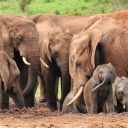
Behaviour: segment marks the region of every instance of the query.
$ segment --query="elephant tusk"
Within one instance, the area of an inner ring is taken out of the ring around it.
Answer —
[[[27,65],[31,65],[29,62],[28,63],[25,57],[22,57],[23,62]]]
[[[66,105],[68,105],[72,104],[80,95],[83,91],[84,87],[85,86],[81,86],[78,92],[74,98]]]
[[[125,111],[125,105],[124,103],[123,108]]]
[[[40,60],[45,67],[49,68],[49,67],[40,57]]]

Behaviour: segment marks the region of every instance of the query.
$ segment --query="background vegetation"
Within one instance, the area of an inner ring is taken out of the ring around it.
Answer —
[[[0,12],[3,13],[8,13],[17,14],[21,13],[27,16],[28,16],[40,13],[44,13],[62,15],[81,15],[94,14],[103,13],[107,13],[123,9],[127,10],[128,4],[128,0],[0,0]]]

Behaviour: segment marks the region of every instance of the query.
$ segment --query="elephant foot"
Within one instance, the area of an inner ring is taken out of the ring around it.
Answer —
[[[47,103],[47,107],[53,112],[57,110],[57,104],[55,103]]]
[[[30,99],[25,99],[25,107],[28,108],[34,107],[34,98]]]
[[[9,98],[8,94],[3,91],[2,92],[2,109],[9,109]]]
[[[46,98],[42,96],[40,96],[39,101],[40,103],[47,102]]]

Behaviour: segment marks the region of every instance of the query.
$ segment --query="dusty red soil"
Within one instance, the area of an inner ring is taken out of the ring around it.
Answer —
[[[102,113],[94,115],[88,114],[72,114],[74,113],[65,114],[59,111],[53,112],[52,112],[47,108],[46,107],[46,103],[40,104],[37,102],[35,103],[35,107],[30,109],[28,109],[24,108],[20,110],[15,108],[13,103],[11,100],[11,108],[8,110],[0,110],[0,128],[128,128],[128,111],[127,113],[115,114],[117,113],[109,114],[104,114]],[[12,108],[13,106],[13,110]]]

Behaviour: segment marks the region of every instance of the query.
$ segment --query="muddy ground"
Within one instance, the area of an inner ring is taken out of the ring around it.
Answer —
[[[10,100],[10,109],[8,110],[0,110],[0,128],[128,128],[128,111],[126,114],[125,112],[120,114],[112,113],[114,114],[104,114],[102,113],[94,115],[88,114],[72,114],[74,113],[65,114],[59,111],[53,112],[52,112],[46,107],[46,103],[39,103],[38,100],[36,101],[35,106],[34,108],[28,109],[24,108],[20,110],[16,108],[14,108],[15,106],[12,100]]]

